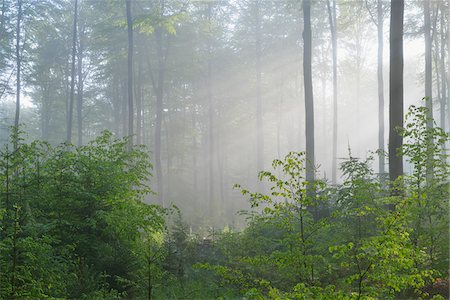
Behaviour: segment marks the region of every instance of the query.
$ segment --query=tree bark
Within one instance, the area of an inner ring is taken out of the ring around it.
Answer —
[[[441,84],[440,119],[440,127],[445,131],[446,127],[445,120],[445,112],[447,100],[447,94],[446,77],[447,75],[445,69],[445,32],[444,27],[445,25],[444,14],[448,12],[445,11],[445,7],[441,2],[440,27],[441,30],[440,35],[441,42],[440,45],[440,62],[441,80]]]
[[[77,84],[77,108],[78,142],[78,146],[81,146],[83,143],[82,110],[83,102],[83,91],[84,85],[83,87],[84,82],[83,77],[83,50],[84,43],[83,45],[84,33],[84,25],[79,31],[79,38],[77,56],[77,71],[78,75]]]
[[[424,28],[425,50],[425,92],[427,112],[427,128],[432,130],[433,126],[433,110],[432,81],[432,43],[431,28],[430,5],[430,1],[428,0],[423,1],[424,7]],[[426,175],[427,181],[427,185],[432,176],[433,170],[432,159],[433,159],[432,155],[428,154],[427,161]],[[428,145],[426,150],[430,150],[431,145]],[[426,152],[429,153],[429,151]]]
[[[214,185],[215,181],[214,174],[214,129],[215,125],[214,118],[214,105],[212,93],[212,61],[211,57],[212,53],[211,37],[208,34],[207,41],[207,74],[206,83],[208,107],[208,119],[209,123],[208,130],[208,160],[209,188],[208,186],[209,195],[208,204],[209,216],[212,217],[214,212]],[[211,2],[208,2],[207,7],[207,20],[209,28],[211,29],[211,14],[212,6]]]
[[[333,6],[330,5],[330,0],[327,0],[327,5],[329,20],[331,34],[332,40],[332,47],[333,81],[333,126],[332,149],[332,183],[334,186],[337,182],[337,134],[338,130],[337,113],[338,108],[337,107],[337,69],[337,41],[336,6],[336,0],[333,0]]]
[[[395,181],[398,177],[403,175],[403,165],[402,156],[398,152],[403,144],[403,139],[396,128],[403,128],[403,29],[404,7],[404,0],[391,1],[390,34],[390,71],[389,100],[390,104],[389,119],[389,175],[391,181]],[[399,194],[395,190],[393,194]]]
[[[385,128],[384,121],[384,93],[383,58],[383,52],[384,46],[383,35],[384,21],[383,8],[383,4],[382,0],[377,0],[377,30],[378,42],[377,65],[377,70],[378,92],[378,117],[379,127],[378,131],[379,167],[379,171],[381,182],[385,181],[384,180],[385,166],[385,148],[384,141],[385,139],[384,134]]]
[[[72,143],[73,114],[74,101],[75,91],[75,70],[76,72],[75,64],[76,58],[77,30],[78,8],[78,0],[75,0],[74,9],[73,29],[72,42],[72,50],[71,71],[70,94],[69,102],[69,106],[67,120],[67,140],[66,138],[67,143]]]
[[[164,205],[163,176],[162,172],[161,157],[161,137],[163,106],[164,89],[165,73],[165,62],[167,58],[167,53],[165,55],[163,51],[163,28],[159,26],[155,28],[155,32],[156,48],[158,64],[158,77],[156,89],[156,109],[155,132],[155,168],[157,180],[157,186],[158,202],[162,205]],[[161,0],[160,4],[161,8],[161,15],[163,15],[164,9],[164,0]],[[167,46],[166,53],[168,50],[169,44]]]
[[[303,3],[304,27],[303,35],[304,45],[303,65],[304,81],[305,105],[305,115],[306,153],[306,181],[309,182],[308,189],[311,194],[312,190],[312,184],[315,179],[315,172],[314,167],[315,163],[314,152],[314,110],[313,97],[312,74],[312,63],[311,59],[312,55],[312,40],[310,14],[311,3],[310,0],[304,0]]]
[[[262,42],[261,23],[260,0],[255,0],[255,45],[256,67],[256,118],[257,140],[257,172],[264,170],[264,147],[263,124],[262,109],[261,76],[262,78],[261,63]]]
[[[20,112],[21,76],[21,60],[22,60],[20,51],[21,29],[22,13],[23,15],[22,6],[22,0],[18,0],[17,3],[18,9],[17,13],[16,34],[15,56],[16,62],[16,104],[15,117],[14,126],[17,133],[20,119]],[[18,149],[17,148],[17,138],[14,139],[14,150]]]
[[[133,40],[133,23],[131,9],[131,0],[126,0],[126,10],[127,26],[128,48],[128,58],[127,62],[128,78],[127,88],[128,94],[128,139],[129,137],[128,144],[128,150],[131,150],[133,143],[133,137],[134,129],[133,131],[134,119],[133,94],[133,53],[134,49]]]

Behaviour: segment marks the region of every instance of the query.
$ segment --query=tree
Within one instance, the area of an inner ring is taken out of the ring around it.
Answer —
[[[261,80],[262,73],[261,70],[262,36],[261,27],[261,17],[260,0],[255,0],[254,5],[255,29],[255,46],[256,68],[256,120],[257,142],[256,152],[257,164],[257,171],[263,170],[264,166],[264,151],[263,118],[262,104],[261,85],[262,85]]]
[[[134,119],[133,96],[133,50],[134,52],[133,43],[133,22],[131,12],[131,0],[126,0],[126,16],[127,20],[128,54],[128,59],[127,63],[128,77],[127,89],[128,91],[128,121],[129,149],[131,149],[133,142],[133,129]]]
[[[391,181],[394,182],[398,177],[403,175],[403,162],[401,154],[398,152],[403,143],[403,137],[399,134],[398,129],[403,127],[403,28],[404,6],[404,1],[402,0],[391,1],[390,34],[390,55],[389,102],[390,104],[389,119],[389,176]]]
[[[332,39],[332,46],[333,68],[333,125],[332,158],[332,183],[336,185],[337,169],[337,132],[338,128],[337,117],[337,38],[336,7],[336,0],[333,0],[332,8],[330,4],[330,0],[327,0],[327,5],[328,13],[330,28]]]
[[[76,69],[75,65],[77,48],[77,31],[78,9],[78,0],[75,0],[74,6],[73,21],[72,44],[71,72],[70,91],[70,96],[68,105],[67,126],[67,136],[66,141],[71,144],[72,138],[73,116],[73,110],[75,98],[75,77]]]
[[[304,43],[303,56],[304,90],[305,100],[305,116],[306,150],[306,181],[310,183],[314,182],[315,176],[314,141],[314,105],[313,98],[312,75],[312,66],[311,58],[312,54],[311,23],[311,4],[310,0],[304,0],[303,5],[304,27],[303,36]]]
[[[20,113],[20,109],[21,87],[21,68],[22,68],[21,64],[22,60],[21,53],[21,29],[22,23],[21,25],[23,15],[22,6],[22,0],[17,0],[17,9],[16,32],[16,44],[15,49],[16,71],[16,105],[15,118],[14,122],[15,130],[18,130],[19,125]],[[14,141],[14,148],[17,149],[17,141]]]
[[[379,171],[380,177],[383,181],[385,170],[385,149],[384,142],[385,144],[384,129],[385,129],[384,122],[385,122],[384,115],[384,89],[383,66],[383,53],[384,43],[383,39],[384,19],[384,13],[383,4],[382,0],[377,0],[377,34],[378,42],[377,65],[378,94],[379,106],[378,112],[379,124],[378,134],[379,164]]]

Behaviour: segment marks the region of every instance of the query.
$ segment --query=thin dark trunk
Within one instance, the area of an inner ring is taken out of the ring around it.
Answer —
[[[128,48],[128,58],[127,62],[128,78],[127,88],[128,92],[128,139],[129,137],[128,144],[128,150],[131,150],[133,143],[133,137],[134,129],[133,131],[134,119],[133,94],[133,53],[134,49],[133,40],[133,24],[131,10],[131,0],[126,0],[126,8],[127,26]]]
[[[15,48],[16,70],[16,106],[14,126],[15,126],[15,130],[19,130],[18,129],[20,118],[20,105],[21,83],[21,60],[22,60],[20,52],[21,29],[22,23],[21,25],[22,17],[22,0],[17,1],[18,10],[17,14],[16,33],[16,44]],[[17,148],[17,138],[14,138],[14,150],[18,149]]]
[[[380,180],[383,182],[384,178],[385,168],[385,152],[384,139],[385,141],[384,132],[385,128],[384,121],[384,89],[383,66],[383,50],[384,46],[383,35],[384,20],[383,9],[383,4],[382,0],[377,0],[377,21],[378,43],[377,66],[378,93],[378,117],[379,127],[378,131],[379,167]]]
[[[306,181],[309,182],[308,189],[310,194],[313,192],[312,185],[315,179],[315,172],[314,167],[315,163],[314,152],[314,110],[313,97],[312,74],[312,68],[311,64],[312,54],[312,45],[310,13],[311,4],[310,0],[304,0],[303,3],[304,25],[304,30],[303,34],[304,46],[303,66],[304,78],[305,102],[305,113],[306,153]]]
[[[389,120],[389,173],[391,182],[395,181],[398,177],[403,175],[403,164],[402,157],[399,152],[403,144],[403,137],[398,133],[398,128],[403,128],[403,28],[404,6],[404,0],[391,1],[390,34],[390,70],[389,99],[390,103]],[[397,195],[399,192],[394,190],[392,194]],[[395,209],[391,205],[389,209]]]
[[[78,6],[78,0],[75,0],[74,9],[73,31],[72,42],[72,50],[71,73],[70,92],[69,107],[67,119],[67,140],[66,138],[67,143],[71,143],[72,141],[73,116],[73,112],[75,92],[75,70],[76,72],[75,65],[76,56],[77,32]]]

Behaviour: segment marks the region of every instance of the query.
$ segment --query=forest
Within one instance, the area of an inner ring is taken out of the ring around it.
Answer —
[[[450,246],[450,0],[0,0],[0,299],[444,299],[449,299]]]

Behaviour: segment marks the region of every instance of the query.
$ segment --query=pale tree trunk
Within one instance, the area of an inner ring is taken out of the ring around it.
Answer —
[[[72,40],[72,50],[71,71],[70,94],[67,121],[67,140],[66,138],[67,143],[71,143],[72,141],[73,116],[73,112],[75,93],[75,76],[76,70],[75,66],[76,56],[77,32],[78,7],[78,0],[75,0],[74,7],[73,31]]]
[[[131,7],[131,0],[126,0],[126,10],[127,26],[128,48],[128,58],[127,62],[128,80],[127,86],[128,96],[128,139],[129,137],[128,146],[128,150],[131,150],[133,143],[133,134],[134,132],[133,127],[134,123],[133,90],[133,54],[134,50],[133,39],[133,25]]]
[[[433,126],[433,120],[432,122],[433,114],[432,79],[432,43],[431,26],[430,5],[430,1],[428,0],[423,1],[424,7],[424,28],[425,50],[425,88],[426,106],[428,110],[427,115],[427,128],[432,130]],[[427,183],[431,179],[433,172],[432,159],[434,158],[428,154],[427,160],[427,164],[426,173]],[[431,146],[429,144],[427,151]]]
[[[21,32],[22,11],[22,0],[17,1],[18,10],[17,14],[16,33],[15,60],[16,58],[16,105],[15,118],[14,125],[17,133],[18,129],[20,118],[20,105],[21,83],[21,60],[22,60],[20,48]],[[14,140],[14,150],[18,149],[17,148],[17,136]]]
[[[305,105],[305,113],[306,153],[306,181],[309,182],[308,189],[312,193],[312,184],[315,179],[315,172],[314,167],[315,163],[314,152],[314,110],[313,97],[312,74],[312,45],[310,12],[311,4],[310,0],[304,0],[303,3],[304,25],[303,37],[304,43],[303,67],[304,79]]]
[[[83,78],[83,64],[84,28],[84,24],[79,30],[79,36],[77,56],[77,71],[78,75],[77,84],[77,108],[78,142],[78,146],[81,146],[83,143],[83,124],[82,120],[83,92],[84,79]]]
[[[212,51],[211,38],[208,34],[207,43],[207,70],[206,87],[207,91],[208,113],[208,168],[209,176],[208,180],[209,184],[208,191],[209,191],[208,195],[209,199],[208,198],[209,209],[208,207],[209,216],[212,217],[214,213],[214,185],[215,181],[214,172],[214,129],[215,125],[214,114],[214,105],[212,93],[212,57],[211,59]],[[208,1],[207,8],[207,18],[208,26],[211,26],[211,19],[212,3]]]
[[[383,33],[384,23],[383,4],[382,0],[377,0],[377,30],[378,42],[377,65],[378,96],[378,121],[379,125],[378,132],[378,147],[379,151],[378,155],[379,159],[379,171],[381,182],[385,181],[384,180],[385,166],[385,138],[384,133],[385,129],[384,108],[384,87],[383,64],[383,52],[384,46]]]
[[[337,44],[336,9],[336,0],[333,0],[332,7],[330,4],[330,0],[327,0],[327,5],[329,20],[331,34],[332,40],[332,51],[333,85],[333,126],[332,149],[332,184],[335,185],[337,181],[337,134],[338,130],[337,115],[337,92],[338,94],[337,87]]]
[[[441,30],[440,34],[440,38],[441,42],[440,47],[440,62],[441,80],[441,84],[440,119],[440,127],[445,131],[446,127],[445,120],[445,114],[447,99],[447,94],[446,77],[449,74],[446,74],[445,67],[445,32],[444,28],[445,24],[444,15],[448,11],[445,11],[445,6],[441,2],[440,27]]]
[[[264,170],[264,145],[263,126],[262,107],[261,76],[262,78],[261,63],[262,42],[261,23],[260,0],[256,0],[255,3],[255,45],[256,67],[256,119],[257,141],[257,172]]]
[[[403,29],[404,7],[404,0],[391,1],[390,34],[390,55],[389,100],[390,104],[389,119],[389,173],[391,182],[395,181],[398,177],[403,175],[403,162],[402,157],[398,152],[401,148],[403,144],[403,139],[396,128],[403,128]],[[399,192],[394,190],[393,193],[395,196]],[[391,205],[389,209],[395,209]]]

